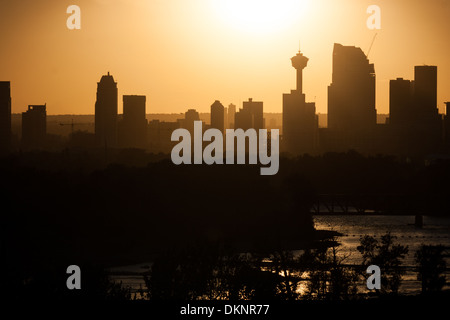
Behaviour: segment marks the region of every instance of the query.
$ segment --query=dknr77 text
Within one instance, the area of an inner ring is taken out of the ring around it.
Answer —
[[[257,305],[249,304],[247,305],[225,305],[225,307],[224,314],[243,315],[249,315],[253,314],[256,315],[263,314],[267,314],[269,309],[269,305]]]

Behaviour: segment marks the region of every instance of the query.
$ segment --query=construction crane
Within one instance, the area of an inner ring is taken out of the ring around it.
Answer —
[[[377,35],[377,33],[376,33],[373,38],[371,44],[367,53],[367,58],[368,58],[373,45],[376,37]]]
[[[74,126],[77,125],[92,125],[92,123],[74,123],[73,119],[71,119],[71,123],[59,123],[60,126],[67,126],[67,125],[71,126],[71,133],[73,136],[74,130]]]

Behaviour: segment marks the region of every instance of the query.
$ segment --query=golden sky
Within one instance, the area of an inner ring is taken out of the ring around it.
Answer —
[[[438,99],[440,110],[444,111],[444,102],[450,99],[450,0],[153,0],[1,0],[0,5],[0,81],[11,81],[13,114],[24,111],[28,104],[47,104],[48,114],[93,114],[97,81],[109,71],[118,83],[119,93],[119,113],[122,109],[122,94],[138,94],[147,95],[147,113],[178,113],[193,108],[206,113],[215,99],[226,105],[233,102],[242,108],[242,102],[251,97],[255,100],[264,101],[264,112],[282,112],[282,93],[287,93],[295,87],[295,70],[291,67],[290,58],[295,55],[301,41],[301,50],[310,60],[304,72],[304,90],[308,101],[316,101],[317,112],[327,113],[327,88],[331,80],[333,43],[361,47],[366,53],[374,35],[378,34],[368,59],[374,64],[377,77],[377,113],[388,113],[389,80],[399,77],[414,79],[414,65],[438,65]],[[381,9],[381,30],[369,30],[366,26],[367,15],[366,10],[369,5],[378,5]],[[70,30],[66,27],[67,7],[74,4],[81,8],[81,30]]]

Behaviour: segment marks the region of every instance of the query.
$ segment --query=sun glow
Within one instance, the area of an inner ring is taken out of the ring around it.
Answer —
[[[304,17],[308,0],[214,0],[214,6],[220,18],[226,22],[229,26],[238,30],[238,31],[259,34],[275,33],[285,29]]]

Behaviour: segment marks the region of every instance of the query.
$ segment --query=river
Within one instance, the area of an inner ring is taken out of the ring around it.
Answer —
[[[429,245],[442,245],[450,247],[450,218],[444,218],[427,216],[423,217],[423,228],[414,227],[414,216],[360,215],[314,215],[315,229],[332,230],[337,231],[343,235],[337,239],[340,244],[341,254],[349,256],[346,263],[353,264],[360,264],[363,258],[357,249],[361,236],[368,235],[372,236],[379,240],[381,236],[389,232],[395,237],[394,242],[407,246],[409,251],[402,263],[405,266],[415,266],[414,255],[422,244]],[[406,294],[414,294],[419,293],[421,289],[421,285],[417,278],[416,272],[411,271],[407,271],[404,277],[400,288],[400,292]],[[448,268],[450,265],[450,259],[446,259]],[[447,281],[449,280],[450,272],[447,271]]]
[[[313,215],[315,228],[319,230],[333,230],[343,234],[336,239],[340,244],[340,254],[347,256],[346,264],[361,264],[362,258],[357,248],[361,236],[368,235],[374,236],[377,239],[388,232],[395,237],[395,242],[408,246],[409,251],[403,262],[404,266],[415,266],[414,254],[422,244],[431,245],[442,245],[450,247],[450,218],[445,218],[426,216],[423,219],[423,228],[414,227],[414,216],[360,215]],[[143,277],[139,274],[148,269],[151,263],[143,263],[143,264],[113,268],[110,270],[114,272],[113,280],[118,281],[122,281],[123,285],[130,286],[133,292],[144,286]],[[419,293],[421,289],[421,285],[417,278],[416,272],[409,270],[405,274],[399,291],[404,294],[415,294]],[[447,282],[450,278],[450,272],[446,271]],[[363,291],[365,283],[363,282],[359,286]],[[450,259],[447,258],[447,269],[450,265]]]

